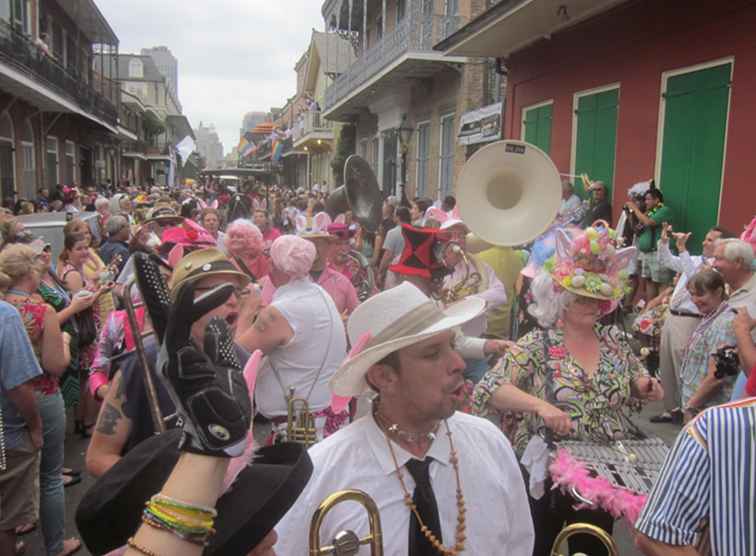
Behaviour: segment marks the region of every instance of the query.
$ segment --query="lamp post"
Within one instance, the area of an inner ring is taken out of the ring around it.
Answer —
[[[397,130],[399,139],[402,166],[401,179],[401,205],[409,207],[410,203],[406,195],[407,167],[407,158],[411,136],[414,130],[407,121],[407,115],[403,114],[400,126]]]

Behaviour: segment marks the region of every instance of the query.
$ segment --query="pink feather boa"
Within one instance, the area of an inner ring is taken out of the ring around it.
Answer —
[[[549,468],[553,482],[553,488],[560,488],[564,492],[571,488],[575,488],[581,495],[606,511],[616,518],[624,517],[632,527],[637,520],[646,502],[646,496],[615,486],[604,477],[592,477],[584,464],[573,458],[567,450],[560,449]],[[585,504],[578,504],[577,508],[584,508]]]

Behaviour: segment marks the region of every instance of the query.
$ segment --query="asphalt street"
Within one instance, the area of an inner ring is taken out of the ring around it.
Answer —
[[[66,489],[66,512],[67,536],[78,535],[75,524],[75,515],[76,507],[86,491],[94,484],[94,479],[84,472],[82,483]],[[640,415],[634,418],[635,422],[645,431],[662,437],[669,445],[673,442],[680,426],[672,425],[655,425],[648,422],[648,417],[661,411],[661,403],[653,403],[648,405]],[[84,457],[88,441],[81,438],[70,430],[66,439],[66,451],[65,462],[66,466],[84,471]],[[619,544],[621,556],[639,556],[639,552],[634,547],[627,526],[620,521],[615,528],[615,538]],[[45,552],[39,529],[24,537],[27,546],[26,555],[31,556],[44,556]],[[91,554],[84,546],[78,554],[87,556]]]

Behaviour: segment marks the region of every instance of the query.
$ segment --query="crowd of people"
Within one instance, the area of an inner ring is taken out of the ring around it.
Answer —
[[[66,556],[81,549],[82,539],[65,537],[65,487],[80,482],[79,472],[63,467],[67,429],[88,439],[85,471],[99,480],[77,508],[77,525],[87,547],[93,554],[304,554],[310,549],[308,526],[320,503],[334,492],[355,488],[367,493],[387,532],[380,540],[385,554],[475,554],[548,555],[559,532],[570,523],[590,523],[611,534],[617,513],[607,506],[580,507],[549,473],[554,438],[606,444],[634,437],[638,429],[629,416],[648,401],[663,401],[665,411],[651,420],[685,424],[635,525],[637,544],[645,554],[755,554],[753,438],[756,430],[756,358],[756,288],[753,222],[738,239],[720,226],[708,231],[697,256],[688,252],[690,234],[674,230],[675,217],[653,182],[632,189],[615,232],[606,185],[585,180],[586,202],[565,179],[561,207],[552,227],[532,244],[510,248],[482,243],[460,217],[455,198],[384,198],[380,223],[349,211],[334,215],[327,191],[248,183],[239,190],[208,179],[189,187],[58,188],[33,200],[6,203],[0,218],[0,410],[0,554],[21,554],[24,534],[40,526],[47,555]],[[324,545],[345,529],[378,536],[363,506],[335,505],[320,531]],[[23,227],[23,213],[67,212],[61,252]],[[608,554],[596,538],[581,534],[570,540],[571,551]],[[307,414],[293,426],[297,407]]]

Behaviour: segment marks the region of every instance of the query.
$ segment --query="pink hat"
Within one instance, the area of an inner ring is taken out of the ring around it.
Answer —
[[[273,241],[270,250],[270,256],[274,267],[285,273],[293,278],[302,278],[308,274],[317,256],[317,251],[313,243],[297,236],[291,235],[282,235]]]

